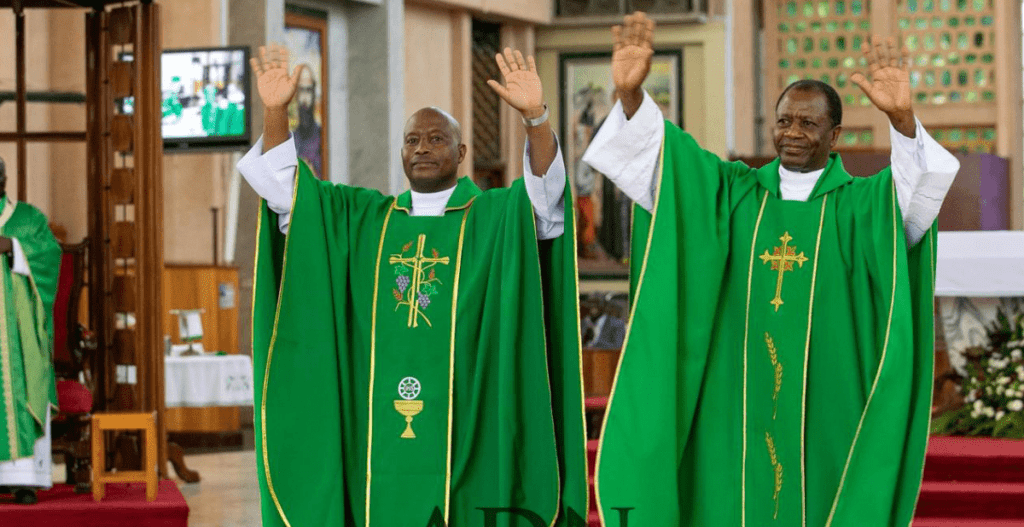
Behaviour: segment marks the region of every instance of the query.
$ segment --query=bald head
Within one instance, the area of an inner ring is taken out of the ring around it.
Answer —
[[[408,120],[405,127],[402,154],[404,170],[410,182],[410,187],[417,192],[435,192],[455,186],[457,180],[458,167],[464,158],[467,148],[462,142],[461,128],[458,122],[450,114],[436,107],[429,107],[418,110]]]
[[[414,121],[420,116],[431,115],[435,115],[440,117],[446,121],[449,127],[449,132],[453,139],[454,145],[462,145],[461,125],[451,114],[437,107],[424,107],[412,114],[407,121],[405,127],[405,131],[408,132]]]

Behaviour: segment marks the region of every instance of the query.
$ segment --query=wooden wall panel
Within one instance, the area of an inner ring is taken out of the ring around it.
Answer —
[[[161,316],[163,321],[163,335],[170,335],[173,344],[183,343],[179,336],[177,316],[170,314],[171,309],[205,309],[202,318],[204,336],[202,341],[204,349],[208,351],[223,351],[229,353],[239,353],[238,336],[238,268],[232,267],[177,265],[165,265],[163,275],[164,303]],[[233,308],[219,309],[219,286],[222,282],[234,290],[234,299]]]

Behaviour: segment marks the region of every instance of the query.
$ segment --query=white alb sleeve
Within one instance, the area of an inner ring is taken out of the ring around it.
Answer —
[[[562,235],[564,231],[564,217],[565,211],[564,194],[566,178],[565,166],[560,146],[556,135],[556,154],[546,173],[541,176],[534,175],[530,164],[529,151],[529,140],[524,146],[523,175],[526,190],[534,210],[538,240],[552,239]]]
[[[298,160],[293,137],[263,154],[262,136],[238,163],[236,168],[260,197],[267,201],[268,207],[278,215],[278,225],[281,232],[286,234],[289,223],[294,189],[294,179]]]
[[[960,167],[959,160],[933,139],[926,131],[920,121],[915,118],[916,133],[914,138],[906,137],[890,124],[891,152],[891,163],[898,203],[902,212],[905,233],[908,246],[912,246],[919,242],[937,217],[943,201]]]

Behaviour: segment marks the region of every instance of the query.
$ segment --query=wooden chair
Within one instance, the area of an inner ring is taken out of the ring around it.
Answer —
[[[86,251],[89,241],[84,239],[81,243],[72,245],[60,244],[63,251],[53,312],[54,334],[54,363],[60,411],[51,419],[52,452],[63,454],[67,472],[67,482],[74,485],[77,493],[88,493],[90,489],[90,464],[91,456],[89,435],[94,385],[92,375],[96,344],[90,332],[79,323],[79,301],[82,295],[86,270]]]

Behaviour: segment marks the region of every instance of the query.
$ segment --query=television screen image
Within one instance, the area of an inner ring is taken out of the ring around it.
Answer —
[[[166,50],[162,53],[161,70],[162,116],[162,134],[167,148],[235,146],[248,144],[250,137],[249,129],[248,48],[221,48]]]

